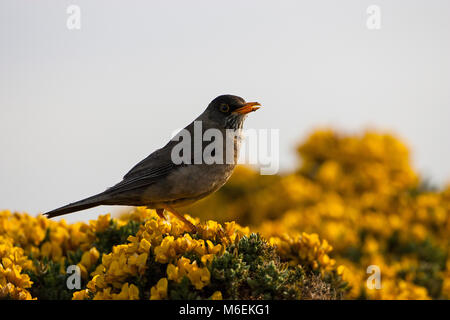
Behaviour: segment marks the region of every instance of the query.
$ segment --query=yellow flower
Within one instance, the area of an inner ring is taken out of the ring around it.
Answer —
[[[156,285],[151,288],[151,294],[150,299],[153,300],[160,300],[165,299],[167,298],[167,294],[168,282],[167,278],[161,278]]]
[[[112,288],[110,287],[108,287],[104,289],[96,292],[93,298],[93,300],[110,300],[114,299],[113,295],[111,292]]]
[[[119,294],[112,294],[112,298],[115,300],[138,300],[139,298],[139,289],[133,284],[124,283]]]
[[[176,255],[175,247],[173,243],[174,241],[174,237],[172,236],[168,236],[163,239],[163,240],[160,246],[159,246],[154,249],[155,255],[155,260],[158,262],[162,263],[166,263],[168,262],[170,258],[174,258]]]
[[[151,245],[151,243],[149,241],[144,238],[145,239],[141,239],[139,246],[139,251],[142,252],[148,253],[150,249]]]
[[[73,293],[72,300],[84,300],[89,298],[89,293],[88,289],[84,289],[84,290],[77,291]]]
[[[209,240],[206,241],[208,248],[208,252],[211,254],[219,254],[222,250],[222,245],[220,244],[215,245]]]
[[[197,290],[200,290],[210,282],[210,273],[208,269],[206,268],[199,268],[195,260],[188,268],[187,276],[192,284],[194,285]]]
[[[96,219],[98,220],[93,220],[89,221],[92,228],[94,232],[101,232],[105,230],[109,227],[111,223],[111,219],[110,214],[105,214],[107,215],[101,215]]]
[[[201,257],[201,261],[203,265],[207,265],[212,262],[215,256],[214,254],[206,254],[208,255],[204,255]]]
[[[336,270],[338,275],[342,275],[343,274],[345,270],[345,266],[341,265],[339,266],[338,266]]]
[[[50,257],[52,249],[52,246],[50,242],[45,242],[41,247],[41,255],[48,258]]]
[[[179,280],[182,280],[179,277],[178,267],[172,264],[168,264],[166,272],[167,273],[167,277],[170,281],[171,280],[179,282]]]
[[[83,264],[79,263],[76,265],[80,268],[81,276],[83,279],[87,279],[88,277],[88,273],[86,268]]]
[[[180,282],[185,275],[195,287],[196,289],[200,290],[210,282],[210,273],[207,267],[199,268],[196,261],[192,263],[188,258],[182,257],[178,260],[177,266],[169,264],[166,271],[168,279],[173,281]]]
[[[222,295],[221,291],[216,291],[212,294],[211,299],[212,300],[222,300],[223,298],[222,299]]]
[[[142,273],[141,274],[145,272],[148,255],[147,253],[143,253],[139,255],[136,253],[135,253],[128,258],[128,263],[129,267],[137,267],[138,272]]]
[[[98,274],[94,276],[91,281],[88,282],[87,287],[90,291],[94,292],[98,289],[96,288],[103,289],[107,287],[107,284],[104,276],[102,275],[98,275]]]
[[[90,269],[92,265],[94,265],[98,260],[100,255],[98,251],[95,247],[93,247],[88,251],[84,252],[82,256],[81,261],[80,263],[84,265],[87,268],[85,269]]]
[[[321,166],[317,177],[319,181],[326,185],[331,185],[336,182],[339,177],[340,171],[340,165],[335,161],[329,160],[331,161],[327,161]]]

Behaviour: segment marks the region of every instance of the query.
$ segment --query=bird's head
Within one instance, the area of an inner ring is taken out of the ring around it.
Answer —
[[[238,96],[230,95],[221,95],[214,99],[208,106],[205,112],[209,119],[215,122],[220,125],[224,128],[235,129],[242,128],[243,121],[244,121],[248,113],[258,110],[261,105],[257,102],[247,102],[242,98]]]

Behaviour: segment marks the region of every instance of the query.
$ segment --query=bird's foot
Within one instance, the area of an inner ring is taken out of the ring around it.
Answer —
[[[156,212],[158,216],[162,219],[166,220],[167,219],[165,215],[164,214],[164,209],[156,209]]]
[[[170,212],[183,222],[188,228],[191,233],[197,233],[197,227],[187,219],[180,213],[175,210],[174,208],[168,206],[164,209]],[[158,213],[158,210],[162,210],[165,211],[162,209],[157,209],[157,214],[161,217],[160,213]],[[162,212],[161,214],[164,216],[164,215]]]
[[[191,233],[195,233],[194,234],[198,232],[198,230],[196,226],[186,219],[184,220],[183,221],[188,228],[189,228]]]

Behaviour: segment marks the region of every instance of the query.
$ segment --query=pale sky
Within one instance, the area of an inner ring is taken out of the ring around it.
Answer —
[[[317,126],[329,125],[354,132],[370,127],[395,132],[407,142],[413,152],[414,167],[437,185],[450,181],[450,130],[447,123],[450,119],[450,7],[449,0],[426,0],[366,1],[362,0],[252,1],[200,1],[24,0],[1,0],[0,8],[0,208],[37,214],[97,193],[118,182],[133,165],[167,142],[174,129],[183,127],[199,115],[211,100],[221,94],[236,94],[249,101],[259,101],[264,107],[248,117],[245,128],[280,129],[280,160],[282,171],[296,167],[295,145]],[[81,30],[69,30],[66,25],[68,5],[79,5],[81,12]],[[378,5],[381,10],[381,30],[369,30],[366,25],[369,5]],[[100,207],[67,216],[68,221],[93,219],[99,214],[109,212],[112,207]]]

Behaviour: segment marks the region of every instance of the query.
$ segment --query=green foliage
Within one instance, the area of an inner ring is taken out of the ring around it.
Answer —
[[[221,255],[215,257],[208,266],[211,277],[210,283],[201,290],[197,290],[186,276],[179,282],[170,281],[168,289],[168,299],[209,299],[214,292],[220,291],[224,299],[295,299],[315,297],[323,299],[338,298],[337,291],[344,292],[344,288],[331,290],[331,280],[325,281],[316,275],[305,273],[301,266],[290,266],[286,263],[282,263],[274,247],[269,245],[259,234],[252,233],[248,236],[244,236],[228,246]],[[80,263],[83,253],[80,249],[75,252],[69,252],[64,266],[45,258],[39,261],[34,259],[37,272],[28,272],[34,284],[31,290],[32,295],[40,299],[59,300],[71,299],[74,290],[69,290],[66,285],[68,275],[60,271],[66,269],[68,265]],[[141,223],[131,220],[127,224],[119,228],[113,221],[106,230],[96,233],[96,239],[93,244],[101,254],[110,252],[115,245],[126,243],[129,235],[136,235]],[[127,282],[135,284],[139,289],[140,299],[149,299],[151,288],[162,278],[166,276],[167,264],[156,263],[154,253],[150,253],[147,261],[145,274],[132,276]],[[195,252],[185,252],[184,257],[201,264],[200,258]],[[101,256],[97,263],[91,266],[87,273],[92,272],[101,261]],[[87,284],[84,279],[81,284],[83,290]],[[336,282],[335,287],[342,285]]]
[[[393,259],[399,259],[403,256],[413,256],[417,258],[418,266],[411,266],[398,272],[397,276],[405,280],[408,274],[413,274],[413,282],[418,285],[425,287],[431,297],[437,299],[442,298],[441,294],[443,282],[441,275],[446,267],[447,254],[443,249],[436,245],[429,239],[420,242],[416,241],[408,241],[402,240],[399,233],[395,232],[389,239],[388,243],[387,254]]]
[[[259,234],[252,234],[249,236],[244,236],[235,244],[229,246],[222,256],[214,259],[210,267],[211,275],[211,283],[209,286],[211,291],[218,290],[222,292],[224,299],[297,299],[301,298],[303,289],[308,277],[300,266],[290,266],[281,262],[273,247],[267,244],[265,240],[261,238]]]
[[[54,262],[45,258],[40,262],[34,259],[33,262],[36,267],[37,272],[26,271],[34,285],[30,290],[31,295],[42,300],[70,300],[74,290],[69,290],[66,285],[67,277],[70,275],[63,274],[59,271],[61,267],[60,263]],[[83,287],[86,283],[82,283]]]
[[[67,252],[67,259],[62,267],[60,262],[55,262],[46,258],[40,260],[30,257],[35,265],[37,271],[35,272],[28,270],[27,272],[33,284],[31,291],[32,296],[45,300],[70,300],[75,289],[71,290],[67,288],[66,282],[70,275],[60,271],[65,270],[70,265],[75,265],[80,262],[83,252],[80,248],[75,252]],[[117,222],[111,219],[110,225],[106,230],[96,233],[96,239],[92,246],[97,248],[100,253],[109,253],[114,245],[125,243],[129,235],[134,235],[138,230],[141,222],[131,220],[124,226],[117,228]],[[101,259],[88,270],[88,273],[92,272],[101,260]],[[88,281],[81,279],[81,288],[84,289]],[[46,235],[41,245],[49,239],[49,230],[47,230]]]
[[[110,226],[105,230],[101,232],[96,232],[96,240],[93,245],[97,248],[100,253],[106,253],[111,252],[113,246],[116,245],[126,243],[128,236],[136,234],[142,222],[131,220],[126,223],[123,227],[117,228],[117,221],[112,219],[110,222]]]
[[[202,299],[200,292],[195,291],[190,283],[189,279],[185,276],[181,281],[180,283],[172,282],[171,283],[168,289],[170,299],[177,300],[193,300]]]

